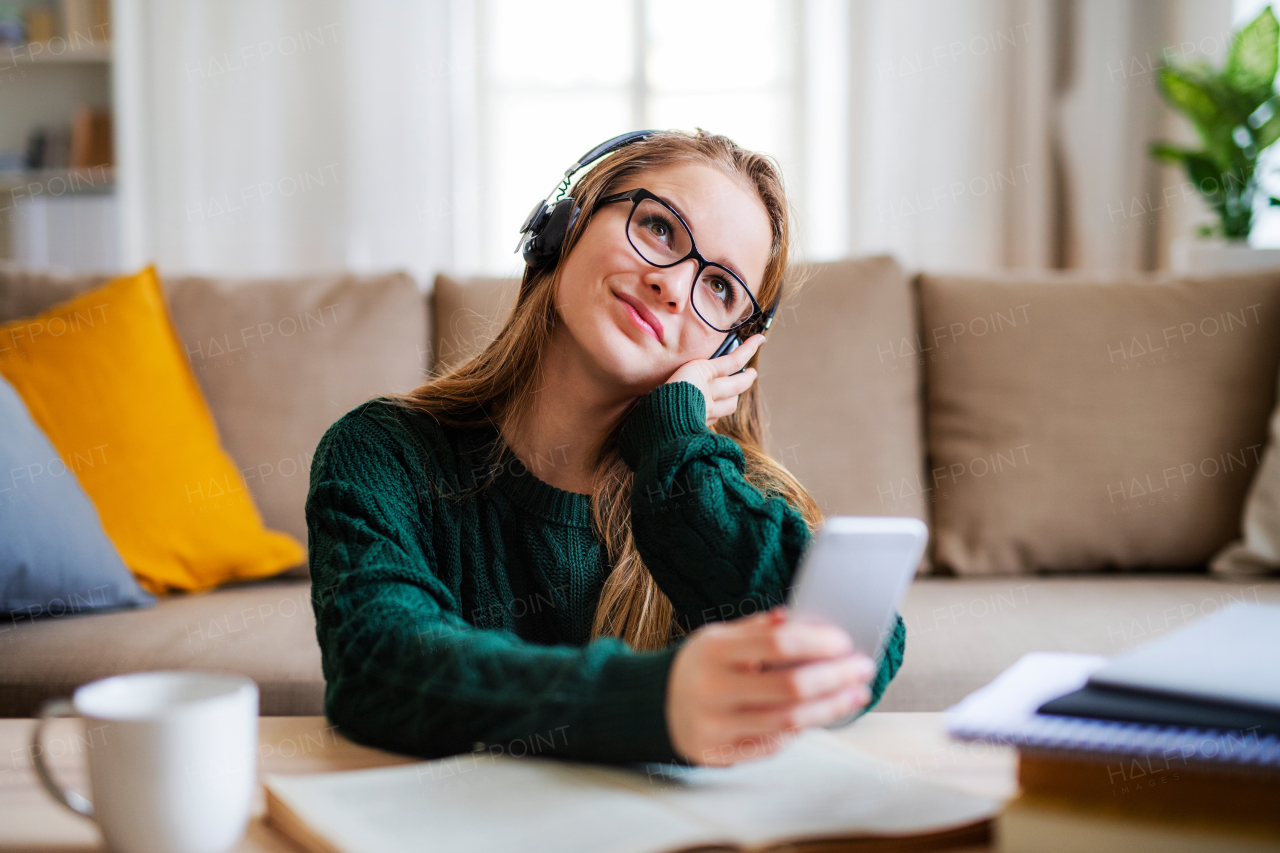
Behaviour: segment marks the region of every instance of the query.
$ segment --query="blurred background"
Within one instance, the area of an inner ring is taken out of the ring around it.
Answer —
[[[1154,161],[1147,149],[1154,139],[1196,146],[1194,128],[1161,98],[1154,79],[1161,64],[1203,60],[1221,68],[1235,31],[1266,4],[1252,0],[543,0],[21,0],[0,1],[0,254],[25,266],[114,271],[156,262],[163,273],[263,274],[405,269],[424,284],[436,273],[518,275],[517,230],[527,212],[575,158],[610,135],[641,127],[706,128],[776,156],[798,213],[801,254],[812,261],[890,251],[906,266],[953,270],[1028,267],[1113,270],[1169,268],[1177,245],[1214,217],[1178,166]],[[1263,192],[1249,243],[1280,246],[1280,234]]]

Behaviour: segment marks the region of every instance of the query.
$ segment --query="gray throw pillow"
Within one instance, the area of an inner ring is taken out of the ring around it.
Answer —
[[[70,469],[32,418],[19,394],[0,376],[0,615],[0,631],[24,621],[104,609],[153,605],[157,600],[138,585],[103,529],[96,509]]]

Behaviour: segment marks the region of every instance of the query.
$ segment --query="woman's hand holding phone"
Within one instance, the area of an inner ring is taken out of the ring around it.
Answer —
[[[766,339],[764,335],[757,332],[728,354],[714,359],[696,359],[683,364],[668,378],[667,383],[682,381],[690,382],[701,390],[706,400],[707,423],[708,429],[720,418],[731,414],[735,411],[739,395],[748,389],[757,376],[755,368],[743,368]]]
[[[669,676],[665,704],[669,737],[677,754],[693,764],[724,766],[777,751],[807,727],[825,725],[867,705],[875,666],[869,656],[855,650],[846,630],[829,624],[788,620],[785,605],[772,610],[726,622],[711,622],[693,631],[676,653]]]

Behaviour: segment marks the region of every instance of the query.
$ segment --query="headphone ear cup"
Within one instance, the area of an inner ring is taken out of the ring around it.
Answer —
[[[568,231],[576,220],[579,210],[573,197],[567,197],[558,201],[539,218],[540,223],[536,223],[531,237],[525,242],[522,254],[527,265],[532,268],[542,267],[555,262],[559,255]]]

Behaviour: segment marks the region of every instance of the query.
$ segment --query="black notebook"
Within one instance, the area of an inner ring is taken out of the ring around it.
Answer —
[[[1201,700],[1087,685],[1080,689],[1041,705],[1038,713],[1075,717],[1232,731],[1252,731],[1259,735],[1280,734],[1280,713]]]
[[[1037,711],[1042,714],[1230,731],[1248,731],[1258,736],[1280,733],[1280,605],[1238,604],[1119,655],[1091,674],[1083,687],[1042,704]]]

